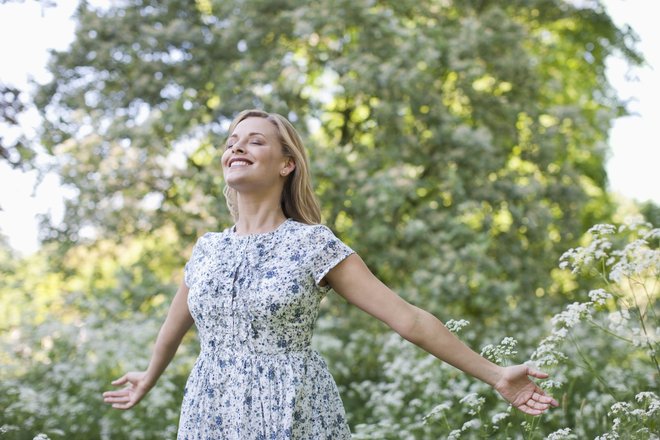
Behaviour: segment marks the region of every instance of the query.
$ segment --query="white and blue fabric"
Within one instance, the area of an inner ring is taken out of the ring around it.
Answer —
[[[198,331],[201,346],[200,353],[187,382],[182,406],[178,435],[179,440],[285,440],[345,440],[351,437],[342,403],[335,383],[323,359],[310,345],[321,299],[325,296],[330,287],[318,285],[329,271],[353,252],[324,225],[308,225],[288,219],[272,232],[248,235],[237,235],[233,227],[219,233],[207,233],[199,239],[185,268],[185,283],[189,288],[188,305]]]

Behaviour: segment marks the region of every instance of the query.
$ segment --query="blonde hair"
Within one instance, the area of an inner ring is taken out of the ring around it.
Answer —
[[[273,124],[277,131],[279,140],[282,146],[282,153],[293,160],[295,164],[294,170],[288,175],[284,185],[281,197],[281,207],[286,217],[307,224],[318,224],[321,220],[319,203],[314,195],[306,152],[301,138],[291,123],[284,116],[274,113],[269,113],[256,109],[245,110],[238,114],[229,127],[230,135],[240,122],[251,117],[258,117],[266,119]],[[225,184],[224,193],[227,205],[234,221],[238,221],[239,216],[236,190]]]

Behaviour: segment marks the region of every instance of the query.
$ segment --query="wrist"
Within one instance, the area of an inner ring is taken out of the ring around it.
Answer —
[[[489,368],[483,380],[491,387],[495,388],[502,378],[504,374],[504,367],[498,365],[491,362],[491,368]]]
[[[142,383],[145,389],[149,390],[155,386],[158,379],[158,376],[149,371],[146,371],[143,377]]]

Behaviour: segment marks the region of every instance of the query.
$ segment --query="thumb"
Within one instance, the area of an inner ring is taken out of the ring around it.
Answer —
[[[125,375],[111,382],[111,384],[116,386],[125,384],[127,381],[128,380],[127,375]]]

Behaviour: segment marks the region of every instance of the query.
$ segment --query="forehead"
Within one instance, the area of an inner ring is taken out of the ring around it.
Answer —
[[[257,117],[250,117],[243,120],[237,124],[230,136],[243,136],[253,134],[261,134],[268,138],[274,139],[278,139],[278,136],[276,128],[273,123],[265,118]]]

